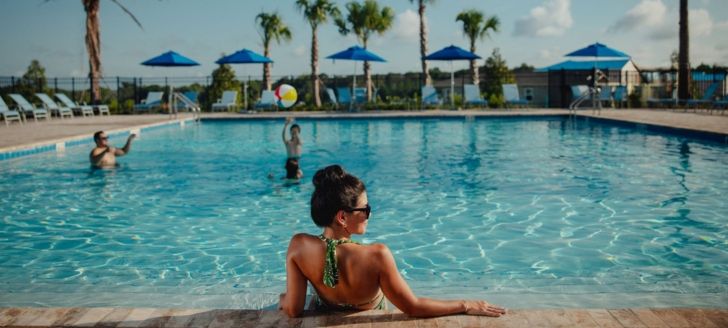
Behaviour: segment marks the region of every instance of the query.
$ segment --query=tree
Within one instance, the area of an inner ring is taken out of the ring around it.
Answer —
[[[461,21],[463,24],[463,32],[470,42],[470,51],[475,54],[476,50],[476,40],[483,40],[489,37],[489,32],[491,31],[498,32],[500,24],[499,20],[496,16],[492,16],[485,19],[483,13],[475,9],[463,11],[456,16],[456,21]],[[478,85],[479,83],[478,71],[475,58],[474,60],[470,60],[470,68],[473,84]]]
[[[436,0],[416,0],[418,2],[418,13],[420,21],[420,55],[422,67],[423,80],[423,84],[427,85],[431,85],[432,81],[429,73],[427,61],[423,59],[427,54],[427,30],[425,18],[426,3],[434,3]],[[409,0],[412,4],[415,0]]]
[[[206,97],[209,103],[212,103],[221,97],[223,92],[226,90],[240,90],[240,82],[235,79],[235,73],[229,64],[222,64],[212,72],[212,83],[209,88]]]
[[[514,68],[513,71],[516,72],[533,72],[535,69],[535,67],[526,63],[523,63],[519,66]]]
[[[330,0],[296,0],[295,5],[302,14],[311,27],[312,31],[311,52],[311,76],[312,90],[315,105],[318,109],[321,105],[320,90],[320,78],[318,74],[318,49],[317,30],[320,25],[327,22],[329,17],[337,18],[341,15],[338,9]]]
[[[504,100],[502,92],[502,84],[512,83],[516,82],[505,61],[502,57],[497,47],[492,52],[491,56],[486,59],[484,67],[484,74],[489,77],[484,82],[483,91],[490,96],[488,100],[491,106],[499,106],[504,104]]]
[[[270,42],[275,40],[277,44],[281,44],[281,40],[290,41],[292,37],[292,33],[277,13],[268,13],[262,12],[256,16],[256,20],[259,24],[260,28],[260,32],[264,47],[264,56],[269,57],[270,55]],[[271,84],[270,63],[264,63],[263,68],[264,77],[263,84],[266,90],[271,90]]]
[[[334,21],[338,27],[341,34],[346,35],[350,33],[354,33],[362,44],[363,48],[366,49],[368,40],[373,33],[382,34],[391,27],[394,19],[394,10],[390,7],[385,7],[380,10],[376,0],[365,0],[363,5],[357,2],[351,2],[347,3],[346,7],[349,13],[345,20],[342,18],[338,18]],[[366,82],[366,96],[368,101],[371,101],[372,93],[371,70],[370,62],[364,61],[364,71]]]
[[[679,19],[679,56],[678,71],[678,99],[690,99],[690,72],[689,49],[689,32],[688,25],[689,27],[688,14],[688,0],[680,0]]]
[[[46,92],[47,86],[47,80],[45,76],[45,69],[37,59],[33,59],[30,64],[27,68],[20,82],[19,93],[28,99],[32,99],[33,94],[37,92]]]
[[[100,0],[81,0],[86,14],[86,32],[85,41],[89,59],[89,77],[91,80],[91,94],[93,103],[97,103],[101,99],[99,83],[101,76],[102,69],[101,64],[101,51],[100,28],[98,16],[100,5]],[[110,0],[116,4],[135,21],[138,26],[143,29],[142,25],[133,14],[116,0]]]

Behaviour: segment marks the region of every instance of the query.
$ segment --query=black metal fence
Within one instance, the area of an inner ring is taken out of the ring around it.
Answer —
[[[211,76],[195,77],[104,77],[99,82],[101,90],[101,102],[109,105],[113,113],[132,113],[135,104],[140,103],[150,91],[168,92],[170,86],[179,92],[196,91],[203,110],[209,110],[211,104],[217,100],[212,91],[213,80]],[[588,84],[591,71],[558,70],[545,72],[513,72],[522,99],[526,99],[535,107],[567,108],[572,99],[571,86]],[[424,108],[420,102],[420,94],[423,83],[419,73],[393,73],[372,75],[372,82],[375,89],[374,98],[362,106],[373,109],[407,109]],[[643,108],[651,98],[670,98],[676,85],[677,75],[676,71],[654,71],[626,72],[615,70],[604,72],[609,85],[626,85],[630,91],[627,106]],[[10,93],[21,93],[30,101],[36,101],[34,94],[41,91],[50,94],[64,93],[79,103],[90,103],[91,79],[76,77],[55,77],[42,80],[29,80],[18,77],[0,77],[0,95],[5,96]],[[702,98],[713,84],[718,84],[711,99],[722,99],[726,97],[726,71],[699,72],[694,71],[691,86],[692,98]],[[314,110],[310,75],[295,76],[272,76],[273,86],[283,83],[292,85],[298,90],[300,103],[298,110]],[[243,95],[247,94],[247,105],[252,108],[260,97],[262,89],[262,77],[255,75],[237,76],[232,88],[240,92],[239,104],[245,103]],[[348,88],[352,86],[353,75],[329,75],[321,74],[321,100],[325,109],[334,108],[325,89]],[[491,107],[503,107],[503,99],[499,87],[501,82],[481,73],[480,86],[482,97],[490,102]],[[434,72],[431,76],[442,101],[441,107],[449,108],[450,72]],[[472,83],[472,76],[466,71],[456,71],[454,101],[456,107],[463,107],[463,85]],[[364,87],[364,76],[359,74],[356,78],[358,87]]]

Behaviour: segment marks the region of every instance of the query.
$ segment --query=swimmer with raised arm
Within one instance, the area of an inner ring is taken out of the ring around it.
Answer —
[[[311,200],[311,215],[315,224],[324,230],[317,236],[301,233],[294,235],[289,244],[286,259],[286,292],[280,295],[279,308],[291,317],[298,317],[304,309],[306,297],[307,283],[312,284],[315,294],[308,309],[323,311],[360,311],[374,309],[384,309],[387,300],[410,317],[429,317],[458,314],[480,315],[497,317],[506,313],[505,309],[480,300],[439,300],[416,296],[398,271],[391,251],[383,244],[360,244],[351,239],[352,235],[365,234],[371,211],[364,184],[356,177],[346,172],[339,165],[333,165],[317,171],[313,178],[315,188]]]
[[[131,144],[133,139],[136,138],[136,134],[130,134],[124,147],[120,149],[109,145],[108,140],[108,136],[102,131],[98,131],[93,136],[96,146],[90,153],[89,157],[92,167],[99,168],[107,168],[116,166],[116,157],[125,156],[131,149]]]
[[[302,150],[302,142],[300,138],[300,125],[296,124],[291,125],[290,130],[291,137],[289,141],[286,138],[286,130],[293,121],[293,117],[287,117],[283,128],[282,135],[283,143],[285,144],[288,158],[300,159]]]

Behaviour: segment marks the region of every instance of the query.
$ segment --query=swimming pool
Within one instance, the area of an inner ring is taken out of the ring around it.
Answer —
[[[144,132],[116,170],[89,170],[87,157],[91,144],[0,163],[0,306],[95,306],[259,308],[275,303],[285,284],[284,258],[288,240],[294,232],[319,233],[309,217],[310,179],[316,169],[337,162],[366,182],[373,213],[364,242],[385,242],[394,252],[398,267],[419,295],[443,297],[483,297],[510,307],[724,306],[728,303],[728,243],[727,238],[728,146],[621,125],[559,117],[534,118],[302,119],[304,184],[289,186],[281,182],[285,153],[281,140],[282,120],[211,121]],[[124,136],[116,136],[111,143],[122,145]]]

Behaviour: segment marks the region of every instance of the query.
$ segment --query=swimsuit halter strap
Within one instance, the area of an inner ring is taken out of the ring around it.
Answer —
[[[352,243],[359,244],[359,243],[351,240],[345,239],[339,239],[341,240],[327,238],[322,234],[317,237],[321,240],[325,242],[326,246],[326,251],[323,276],[323,281],[324,285],[331,288],[335,288],[339,278],[337,262],[336,255],[336,246],[348,243]]]

